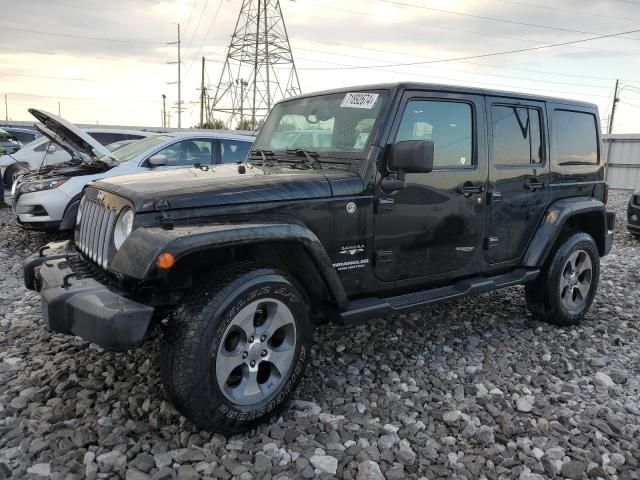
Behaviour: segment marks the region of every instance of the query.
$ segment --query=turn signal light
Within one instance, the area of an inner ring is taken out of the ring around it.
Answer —
[[[156,265],[161,269],[169,269],[175,264],[175,259],[174,255],[170,252],[163,252],[156,258]]]

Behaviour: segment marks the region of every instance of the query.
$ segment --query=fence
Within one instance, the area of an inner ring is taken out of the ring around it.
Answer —
[[[615,134],[611,135],[603,135],[603,142],[604,144],[603,153],[607,163],[606,174],[606,180],[611,188],[624,189],[640,189],[640,134]]]

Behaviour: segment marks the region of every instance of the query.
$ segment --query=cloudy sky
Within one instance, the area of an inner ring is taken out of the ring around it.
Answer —
[[[587,100],[598,104],[604,122],[610,112],[615,78],[621,78],[621,98],[615,124],[615,133],[640,132],[640,32],[561,47],[460,61],[388,67],[379,65],[424,62],[521,49],[640,29],[640,0],[281,0],[302,89],[306,92],[347,85],[405,80],[457,84],[520,91]],[[9,118],[16,120],[29,120],[27,108],[34,106],[57,113],[74,122],[131,125],[161,125],[161,94],[166,93],[168,108],[177,102],[176,76],[178,67],[166,63],[175,60],[177,48],[166,43],[176,40],[176,21],[182,24],[184,127],[196,124],[199,113],[200,56],[207,57],[206,81],[215,88],[242,0],[55,0],[25,0],[4,8],[0,22],[0,94],[7,94]],[[175,109],[170,126],[178,126]]]

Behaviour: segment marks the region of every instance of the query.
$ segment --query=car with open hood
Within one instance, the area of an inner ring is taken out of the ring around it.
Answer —
[[[26,144],[18,151],[10,155],[0,155],[0,179],[9,191],[17,178],[30,171],[36,171],[44,167],[61,164],[71,160],[72,155],[58,143],[54,142],[47,136],[36,130],[38,138]],[[96,147],[111,144],[115,142],[127,140],[136,140],[152,136],[154,132],[133,129],[121,128],[91,127],[82,129],[64,119],[38,109],[30,109],[29,112],[39,121],[44,123],[40,124],[40,128],[46,127],[47,119],[53,119],[60,125],[83,132],[96,141]]]
[[[212,132],[174,132],[163,134],[156,134],[110,151],[85,132],[69,123],[44,112],[38,112],[42,125],[38,126],[42,133],[71,156],[71,160],[61,164],[41,168],[37,171],[22,176],[12,189],[12,205],[17,223],[25,229],[53,231],[73,229],[83,187],[94,180],[155,170],[171,170],[196,164],[203,168],[211,168],[217,164],[243,161],[253,142],[254,137]]]
[[[586,102],[448,85],[399,83],[354,87],[288,98],[276,104],[263,124],[245,164],[163,171],[150,169],[148,173],[101,179],[87,186],[80,202],[73,241],[50,243],[24,262],[25,285],[41,294],[44,323],[55,332],[80,336],[110,350],[123,350],[140,346],[159,325],[163,335],[159,371],[166,393],[180,411],[202,428],[227,434],[249,430],[285,406],[311,358],[314,322],[331,320],[346,325],[523,283],[526,304],[535,319],[566,326],[579,324],[589,310],[597,289],[601,259],[612,247],[615,215],[608,210],[597,106]],[[314,132],[327,136],[314,144]]]

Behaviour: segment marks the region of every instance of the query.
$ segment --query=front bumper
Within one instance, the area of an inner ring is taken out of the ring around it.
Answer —
[[[87,275],[84,268],[80,274],[77,264],[82,261],[70,242],[49,243],[41,252],[33,255],[23,262],[25,287],[39,292],[41,296],[41,305],[44,321],[48,328],[56,332],[79,336],[110,350],[121,351],[138,346],[143,343],[154,312],[154,308],[128,299],[122,292]]]
[[[59,227],[63,219],[65,211],[72,198],[59,188],[53,189],[19,194],[18,192],[14,192],[12,206],[17,223],[22,227],[26,229],[51,230]],[[39,213],[36,209],[42,209]]]

